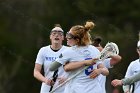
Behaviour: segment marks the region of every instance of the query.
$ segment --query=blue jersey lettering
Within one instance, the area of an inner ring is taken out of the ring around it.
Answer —
[[[85,73],[87,76],[92,72],[93,68],[93,66],[89,66],[86,70],[85,68]],[[93,58],[87,58],[84,60],[89,60]]]

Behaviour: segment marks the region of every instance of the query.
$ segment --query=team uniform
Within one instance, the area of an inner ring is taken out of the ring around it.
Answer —
[[[104,76],[101,74],[100,73],[99,78],[100,84],[102,88],[103,92],[101,93],[106,93],[105,82],[106,84],[106,76]],[[109,69],[110,68],[112,68],[112,65],[111,67],[110,62],[111,58],[108,58],[106,59],[102,62],[105,67]]]
[[[74,78],[68,82],[66,84],[64,93],[103,93],[98,77],[97,77],[93,79],[89,78],[89,75],[93,69],[97,69],[97,65],[101,63],[99,62],[97,62],[97,63],[91,66],[90,66]],[[89,46],[81,47],[73,46],[62,52],[61,57],[59,57],[56,61],[62,64],[65,64],[67,62],[71,62],[75,61],[76,62],[86,60],[93,58],[97,58],[97,55],[98,57],[100,53],[98,49],[91,45],[87,45]],[[73,76],[75,74],[80,70],[82,69],[82,67],[79,69],[68,72],[69,73],[69,77]]]
[[[39,50],[36,60],[35,64],[36,63],[43,65],[44,69],[44,76],[48,78],[52,79],[52,77],[54,73],[53,71],[49,71],[50,64],[56,59],[58,58],[62,51],[63,51],[68,48],[66,46],[62,46],[62,48],[56,52],[51,49],[50,45],[48,46],[43,47]],[[40,93],[49,93],[49,91],[51,87],[51,86],[48,85],[43,82],[41,88]],[[66,75],[63,68],[61,66],[58,70],[58,77],[60,77]],[[63,93],[62,91],[64,90],[64,87],[62,87],[60,88],[61,93]],[[55,91],[57,92],[54,93],[60,93],[60,92]]]
[[[127,78],[122,79],[123,86],[124,85],[129,85],[137,81],[140,81],[140,73],[139,73],[135,75]]]
[[[131,62],[129,66],[128,67],[125,77],[129,77],[137,74],[140,73],[140,60],[138,59],[136,60]],[[134,93],[140,93],[140,81],[138,81],[134,83]]]

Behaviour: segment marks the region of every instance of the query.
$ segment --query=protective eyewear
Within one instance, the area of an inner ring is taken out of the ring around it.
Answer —
[[[57,34],[57,35],[62,36],[63,34],[63,32],[62,31],[54,30],[52,32],[51,30],[51,35],[53,35],[53,36]]]
[[[76,39],[77,37],[68,32],[67,31],[66,38],[69,39]]]

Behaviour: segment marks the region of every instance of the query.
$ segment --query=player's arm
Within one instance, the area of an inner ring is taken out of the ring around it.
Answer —
[[[75,70],[82,67],[89,66],[95,64],[96,61],[94,61],[98,59],[96,58],[94,59],[86,60],[75,62],[70,62],[65,65],[64,68],[65,71],[70,71]]]
[[[117,55],[113,55],[109,57],[111,58],[110,61],[110,65],[113,66],[120,62],[122,58],[121,56]]]
[[[34,77],[39,80],[43,82],[44,82],[45,78],[41,73],[42,65],[36,63],[34,69]]]
[[[126,73],[125,78],[127,78],[133,75],[132,73],[133,73],[132,69],[133,67],[133,62],[131,62],[127,69]],[[124,93],[126,93],[130,91],[130,85],[123,85],[123,89]]]
[[[129,85],[140,80],[140,73],[137,74],[127,78],[121,79],[123,80],[116,79],[111,82],[112,85],[115,86]]]
[[[137,74],[132,76],[131,77],[122,79],[122,83],[125,85],[131,84],[140,80],[140,73]]]
[[[49,85],[51,85],[51,82],[53,82],[49,79],[44,77],[41,73],[42,65],[37,63],[36,62],[34,69],[34,77],[40,81],[45,83]]]
[[[89,76],[91,77],[89,78],[95,78],[99,75],[101,74],[105,76],[107,76],[109,73],[108,69],[104,67],[104,65],[100,63],[100,65],[99,63],[97,69],[95,69],[91,72]]]
[[[101,63],[99,64],[97,65],[99,66],[97,66],[99,70],[100,70],[102,75],[107,76],[109,74],[109,70]]]

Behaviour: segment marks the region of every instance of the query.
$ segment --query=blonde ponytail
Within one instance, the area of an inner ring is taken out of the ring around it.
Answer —
[[[87,21],[85,25],[86,26],[84,26],[86,31],[89,31],[95,27],[95,24],[91,21]]]

